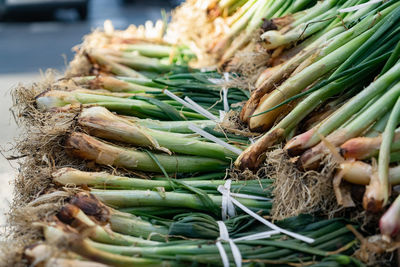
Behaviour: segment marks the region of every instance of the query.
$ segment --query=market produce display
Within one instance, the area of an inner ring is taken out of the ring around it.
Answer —
[[[65,74],[54,79],[49,71],[46,81],[15,88],[13,111],[24,132],[17,143],[12,159],[21,162],[20,172],[15,181],[15,197],[9,217],[9,238],[3,266],[364,266],[394,266],[400,222],[400,198],[395,186],[400,184],[399,156],[400,146],[400,2],[395,0],[381,1],[353,0],[218,0],[200,1],[188,0],[173,11],[171,19],[115,31],[109,20],[102,29],[85,36]]]

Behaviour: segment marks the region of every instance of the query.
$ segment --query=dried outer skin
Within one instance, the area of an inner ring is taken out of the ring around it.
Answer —
[[[77,132],[73,132],[66,140],[66,148],[68,153],[72,156],[87,160],[90,160],[103,165],[109,165],[136,170],[151,172],[162,172],[158,164],[152,159],[148,153],[107,143],[85,134]],[[157,154],[156,157],[161,163],[167,173],[174,173],[178,172],[183,173],[202,172],[214,170],[221,170],[226,168],[227,162],[212,158],[207,157],[203,157],[180,155]]]
[[[85,192],[80,192],[73,197],[70,202],[74,205],[78,207],[87,215],[95,217],[98,222],[108,222],[111,215],[111,211],[93,195]]]
[[[382,135],[375,137],[359,137],[353,138],[347,141],[340,147],[340,151],[343,157],[348,158],[361,159],[365,159],[370,157],[374,155],[379,151],[382,140]],[[395,142],[400,139],[400,132],[397,132],[393,141]]]
[[[255,169],[263,163],[266,157],[265,153],[267,149],[276,143],[279,139],[283,137],[284,133],[284,129],[278,128],[265,135],[258,140],[244,151],[238,158],[235,162],[236,167],[243,170],[247,168],[250,169]]]
[[[149,135],[142,131],[141,127],[136,125],[125,119],[113,114],[106,109],[101,107],[92,107],[94,108],[86,109],[80,113],[78,124],[82,125],[89,134],[103,138],[125,142],[130,142],[135,141],[138,145],[149,147],[171,154],[171,153],[168,149],[160,147],[157,141]]]

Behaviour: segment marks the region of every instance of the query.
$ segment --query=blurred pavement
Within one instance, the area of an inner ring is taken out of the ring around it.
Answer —
[[[76,20],[77,14],[73,12],[65,12],[58,15],[63,20],[53,21],[29,22],[0,22],[0,147],[9,149],[13,140],[17,135],[17,128],[9,111],[12,104],[10,93],[10,88],[20,83],[27,84],[40,79],[39,69],[55,68],[60,71],[65,71],[66,62],[71,60],[73,56],[71,48],[81,42],[83,36],[95,28],[102,27],[104,20],[111,19],[116,29],[124,29],[130,24],[142,24],[147,20],[155,20],[161,18],[161,9],[170,10],[171,6],[168,1],[158,0],[147,1],[139,0],[131,1],[134,3],[127,5],[122,5],[122,1],[110,0],[92,0],[89,8],[88,21],[82,21]],[[0,155],[0,225],[4,224],[4,215],[11,200],[12,190],[10,182],[17,171]]]

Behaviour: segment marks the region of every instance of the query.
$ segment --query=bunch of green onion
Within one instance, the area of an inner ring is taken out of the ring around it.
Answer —
[[[252,130],[266,132],[256,143],[248,147],[236,161],[236,167],[256,169],[265,159],[265,151],[280,141],[285,141],[285,149],[290,156],[296,157],[298,167],[303,170],[319,170],[324,163],[323,159],[328,155],[332,155],[338,166],[335,182],[343,179],[353,184],[366,185],[363,201],[363,207],[370,212],[382,212],[391,201],[392,186],[399,183],[399,168],[398,128],[400,124],[400,37],[398,33],[400,24],[400,2],[394,1],[357,6],[367,1],[328,1],[316,5],[307,11],[313,16],[296,19],[288,29],[267,31],[261,36],[265,41],[265,48],[272,51],[280,50],[282,59],[277,67],[273,65],[259,78],[258,87],[242,110],[241,117]],[[396,200],[385,216],[381,220],[381,232],[388,237],[397,235],[398,200]]]
[[[91,194],[81,192],[63,207],[58,215],[59,222],[43,224],[45,240],[53,240],[57,238],[72,238],[70,249],[78,255],[90,260],[116,266],[178,266],[193,263],[222,266],[221,256],[215,243],[221,233],[217,223],[218,217],[209,210],[187,213],[187,210],[166,213],[164,209],[153,209],[151,215],[139,207],[132,207],[129,214],[124,210],[107,207]],[[308,215],[299,216],[276,222],[281,227],[314,238],[315,242],[309,245],[281,234],[257,240],[246,240],[244,237],[271,230],[248,215],[237,215],[224,222],[231,237],[239,249],[245,266],[253,264],[276,264],[280,265],[310,262],[329,262],[334,266],[345,264],[349,266],[361,266],[359,262],[348,255],[353,251],[355,243],[353,235],[342,219],[321,220]],[[155,189],[166,184],[166,190],[171,189],[165,180],[138,181],[134,178],[113,177],[104,173],[86,173],[69,169],[63,169],[53,175],[55,181],[80,181],[79,176],[83,177],[81,184],[100,185],[103,181],[107,181],[106,190],[119,191],[120,182],[125,181],[124,188],[129,188],[134,192],[136,180],[139,188]],[[189,185],[198,188],[213,188],[218,180],[207,180],[201,179],[179,179]],[[244,181],[233,184],[240,190],[251,191],[257,187],[258,181]],[[229,243],[221,242],[229,260],[233,265],[234,261]],[[164,202],[171,202],[166,192],[157,192],[165,200],[153,203],[158,208]],[[187,190],[187,186],[177,183],[174,190]],[[120,198],[124,202],[128,201],[123,194],[116,194],[115,199]],[[171,200],[178,205],[182,205],[183,200]],[[132,182],[127,183],[130,178]]]
[[[227,63],[240,49],[251,49],[254,34],[262,28],[261,44],[269,57],[252,93],[244,89],[227,86],[229,78],[241,78],[240,74],[202,71],[188,66],[195,56],[186,46],[133,40],[110,39],[108,44],[85,51],[94,68],[92,75],[64,78],[55,84],[62,90],[49,90],[37,96],[35,105],[44,112],[78,112],[73,129],[64,140],[65,150],[70,156],[99,164],[87,164],[88,169],[117,169],[122,175],[65,168],[51,174],[55,186],[77,186],[86,191],[74,195],[53,221],[42,224],[46,241],[57,239],[70,240],[69,246],[76,260],[87,259],[114,266],[179,266],[191,264],[223,266],[219,242],[227,254],[230,265],[237,264],[233,247],[220,237],[226,197],[219,189],[226,184],[227,169],[234,163],[241,170],[256,169],[265,162],[266,151],[281,141],[285,141],[285,149],[302,170],[318,170],[326,156],[332,154],[338,167],[335,183],[343,179],[351,183],[366,186],[363,202],[366,211],[381,212],[390,202],[393,185],[400,184],[400,119],[400,2],[395,0],[367,4],[367,0],[330,0],[318,2],[311,0],[216,0],[208,10],[210,19],[217,23],[221,18],[226,26],[211,45],[210,54],[221,63]],[[330,266],[363,266],[349,255],[354,251],[355,239],[344,219],[325,220],[303,215],[276,222],[278,226],[316,240],[310,245],[279,232],[255,241],[243,237],[272,230],[256,219],[254,214],[268,218],[273,204],[273,179],[233,180],[229,190],[236,201],[254,213],[250,216],[237,207],[224,223],[230,236],[240,251],[245,266],[287,265]],[[231,110],[236,111],[245,102],[239,118],[254,132],[263,132],[261,138],[251,145],[248,137],[230,133],[222,129],[223,114]],[[381,233],[388,239],[396,235],[399,228],[400,202],[399,197],[380,220]]]

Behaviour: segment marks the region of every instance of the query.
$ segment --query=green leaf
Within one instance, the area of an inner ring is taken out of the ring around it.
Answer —
[[[159,108],[164,112],[166,116],[168,116],[171,120],[178,121],[186,120],[186,118],[179,113],[173,106],[163,102],[157,99],[143,96],[135,96],[131,98],[147,101],[152,104],[157,106]]]
[[[173,190],[175,190],[173,181],[172,180],[169,176],[165,169],[154,154],[147,150],[145,150],[145,151],[158,166],[168,180]]]

